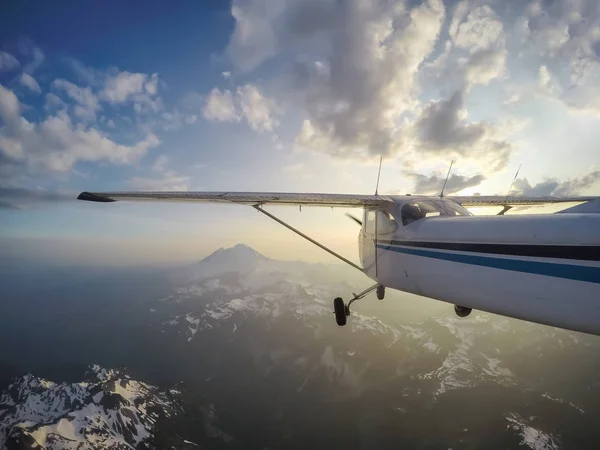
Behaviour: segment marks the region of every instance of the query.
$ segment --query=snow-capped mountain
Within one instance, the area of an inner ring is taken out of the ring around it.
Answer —
[[[75,449],[102,449],[107,448],[130,449],[139,448],[150,441],[153,434],[156,422],[159,417],[170,419],[179,411],[176,405],[177,390],[162,391],[146,383],[130,379],[127,375],[115,370],[104,369],[98,365],[92,365],[84,381],[73,383],[57,383],[36,377],[30,374],[17,378],[0,396],[0,448]]]

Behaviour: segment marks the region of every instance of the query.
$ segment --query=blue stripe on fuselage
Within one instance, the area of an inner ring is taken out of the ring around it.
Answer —
[[[600,267],[594,267],[568,264],[501,258],[460,253],[442,252],[438,251],[378,244],[377,247],[381,249],[412,255],[486,267],[548,276],[595,283],[600,283]]]

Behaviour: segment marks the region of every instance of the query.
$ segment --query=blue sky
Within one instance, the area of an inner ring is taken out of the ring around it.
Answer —
[[[193,259],[219,246],[243,241],[275,256],[321,258],[304,244],[244,208],[178,205],[91,205],[71,200],[81,190],[226,190],[343,192],[370,193],[374,188],[379,155],[385,156],[380,192],[438,192],[450,160],[457,160],[449,188],[459,193],[505,193],[519,164],[523,165],[514,193],[553,195],[594,194],[600,189],[600,7],[596,1],[411,1],[255,0],[214,2],[10,2],[0,18],[0,240],[37,249],[48,259],[109,263]],[[281,214],[343,250],[355,252],[355,226],[338,212],[302,212],[285,210]]]

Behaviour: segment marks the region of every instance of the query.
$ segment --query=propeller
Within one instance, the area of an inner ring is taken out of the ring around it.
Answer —
[[[356,217],[348,213],[345,215],[354,221],[360,226],[362,227],[362,221]]]

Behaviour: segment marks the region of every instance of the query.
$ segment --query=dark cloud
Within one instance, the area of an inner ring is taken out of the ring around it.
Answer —
[[[421,174],[411,173],[407,175],[415,179],[415,193],[420,194],[440,194],[446,176],[439,176],[435,174],[428,176]],[[449,194],[458,192],[466,188],[477,186],[486,179],[482,174],[477,174],[469,177],[453,174],[449,178],[445,188],[445,194]]]
[[[548,179],[536,184],[532,186],[526,178],[517,179],[513,186],[515,193],[528,196],[570,196],[580,194],[583,190],[592,186],[596,183],[600,181],[600,170],[596,170],[586,175],[561,182],[556,179]]]
[[[497,137],[499,127],[487,122],[468,122],[464,106],[465,89],[458,89],[449,99],[430,102],[423,110],[413,126],[413,134],[416,140],[416,145],[419,150],[428,153],[437,153],[446,155],[450,152],[466,157],[477,158],[484,158],[492,162],[491,170],[498,170],[505,166],[509,158],[512,148],[510,143]]]

